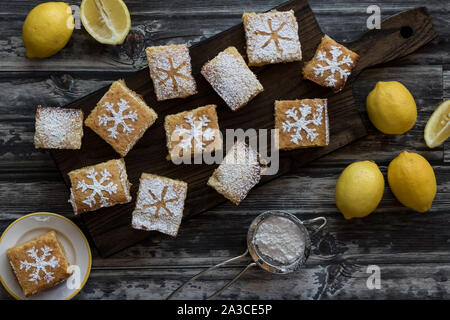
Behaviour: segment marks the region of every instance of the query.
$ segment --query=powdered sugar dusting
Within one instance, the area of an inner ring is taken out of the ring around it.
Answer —
[[[185,97],[196,93],[196,84],[192,75],[189,51],[186,45],[179,45],[175,46],[171,46],[157,47],[157,49],[148,51],[149,61],[149,65],[155,89],[155,92],[159,100],[163,100],[180,97]]]
[[[245,29],[247,40],[247,54],[251,64],[259,64],[285,62],[297,60],[301,60],[302,56],[301,51],[301,47],[298,35],[298,27],[294,16],[292,12],[280,12],[275,11],[267,13],[257,14],[252,13],[246,15]]]
[[[215,171],[208,182],[209,185],[214,187],[220,193],[237,204],[241,202],[252,188],[260,181],[262,170],[264,167],[260,160],[259,154],[242,141],[237,141],[229,151],[220,165]]]
[[[260,92],[264,89],[253,72],[248,68],[243,59],[232,54],[235,50],[238,55],[236,48],[229,48],[220,53],[212,60],[206,63],[202,69],[202,73],[214,89],[232,110],[235,110],[244,105]]]
[[[36,147],[64,149],[79,147],[83,133],[82,128],[83,114],[81,110],[50,107],[39,107],[37,108],[35,141]]]
[[[132,224],[133,228],[148,230],[155,230],[169,235],[176,236],[183,215],[184,201],[186,193],[186,186],[180,182],[152,175],[141,180],[136,207],[133,213]]]
[[[274,260],[283,264],[293,263],[303,255],[305,250],[305,238],[299,227],[292,221],[284,217],[276,216],[270,216],[261,222],[256,231],[253,242],[262,254]]]

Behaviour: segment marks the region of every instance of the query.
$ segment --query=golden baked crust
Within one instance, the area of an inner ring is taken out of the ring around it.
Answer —
[[[342,90],[351,72],[356,65],[359,58],[358,54],[348,49],[344,46],[336,42],[325,34],[321,41],[312,60],[305,63],[302,72],[304,77],[322,86],[331,88],[336,92]],[[332,67],[331,68],[329,62],[333,62]]]
[[[183,216],[184,204],[188,186],[185,182],[151,174],[143,173],[140,178],[140,184],[135,209],[132,214],[132,228],[149,231],[152,230],[156,231],[176,237]]]
[[[38,237],[9,249],[6,252],[11,266],[18,281],[25,295],[29,296],[51,287],[67,279],[71,275],[67,272],[69,264],[63,248],[58,240],[54,231],[51,231]]]
[[[130,151],[138,140],[142,137],[145,132],[157,119],[157,115],[154,110],[147,106],[144,100],[136,93],[128,88],[123,80],[119,80],[114,82],[92,111],[85,121],[85,125],[90,128],[109,144],[123,157]]]
[[[247,55],[249,62],[249,66],[261,66],[267,64],[271,64],[285,62],[300,61],[302,57],[301,47],[298,34],[298,25],[293,10],[280,12],[276,10],[272,10],[266,13],[244,13],[242,18],[245,32],[247,48]]]
[[[195,109],[171,115],[166,115],[164,126],[166,132],[167,142],[167,146],[171,159],[175,159],[187,156],[193,156],[199,154],[216,151],[222,149],[222,139],[219,128],[218,119],[216,111],[216,105],[206,105]],[[193,129],[192,122],[196,129],[194,134],[197,134],[203,144],[199,144],[192,137],[192,132],[188,132]],[[183,142],[187,142],[186,146]]]
[[[155,46],[146,48],[146,52],[150,73],[153,83],[157,100],[159,101],[176,98],[185,98],[197,93],[195,80],[192,74],[191,61],[187,44],[177,45]]]
[[[80,109],[74,109],[50,107],[45,107],[38,105],[36,111],[34,144],[36,148],[59,149],[80,149],[83,135],[83,111]]]
[[[259,93],[263,91],[263,87],[254,73],[250,70],[242,57],[235,47],[229,47],[221,52],[214,58],[203,65],[201,73],[217,93],[234,112],[244,106]]]
[[[245,143],[238,140],[228,152],[222,162],[209,179],[207,183],[210,186],[225,197],[237,205],[246,197],[248,193],[260,180],[262,173],[266,167],[266,163],[261,159],[260,155]]]
[[[101,208],[113,206],[117,204],[127,203],[131,201],[130,189],[131,185],[128,181],[124,159],[114,159],[109,161],[71,171],[68,173],[71,183],[71,191],[70,202],[76,215],[84,212],[97,210]]]
[[[285,149],[285,150],[319,146],[327,146],[329,143],[329,126],[327,106],[327,99],[305,99],[301,100],[293,100],[275,101],[275,127],[277,130],[279,149]]]

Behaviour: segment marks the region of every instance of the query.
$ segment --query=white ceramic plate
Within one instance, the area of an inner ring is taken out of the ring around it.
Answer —
[[[70,220],[60,215],[43,212],[39,212],[26,215],[16,220],[7,227],[0,238],[0,281],[8,292],[16,299],[51,300],[68,300],[74,297],[82,288],[86,282],[89,276],[91,268],[91,251],[87,239],[79,228]],[[30,297],[25,297],[21,288],[13,272],[6,254],[6,250],[18,244],[23,243],[47,232],[53,230],[55,231],[58,239],[64,248],[70,265],[74,266],[75,271],[70,278],[54,287],[50,288]]]

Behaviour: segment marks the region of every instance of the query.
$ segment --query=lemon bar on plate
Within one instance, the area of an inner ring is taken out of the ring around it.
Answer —
[[[304,99],[302,100],[293,100],[275,101],[275,126],[277,133],[279,149],[285,150],[319,146],[327,146],[329,143],[329,124],[327,106],[327,99]]]
[[[263,91],[263,88],[256,76],[248,67],[244,60],[236,48],[231,46],[221,52],[214,58],[203,65],[201,73],[217,93],[234,112],[244,106],[259,93]]]
[[[29,296],[56,285],[70,277],[68,270],[69,264],[64,249],[58,240],[54,231],[50,231],[38,237],[24,243],[15,246],[7,250],[7,256],[16,277],[25,295]]]
[[[235,204],[239,205],[242,200],[244,200],[250,190],[259,182],[266,165],[265,161],[261,159],[260,155],[243,141],[237,141],[227,153],[222,162],[209,179],[207,184]]]
[[[59,149],[80,149],[83,135],[83,111],[79,109],[74,109],[38,106],[36,110],[34,144],[36,148]]]
[[[244,13],[242,18],[244,27],[247,47],[247,55],[250,66],[261,66],[267,64],[286,62],[298,61],[302,60],[301,46],[298,34],[298,25],[293,11],[279,11],[273,10],[266,13]]]
[[[146,48],[146,53],[149,66],[150,74],[154,87],[156,96],[158,101],[176,98],[185,98],[197,93],[195,80],[192,74],[191,60],[187,44],[178,45],[154,46]]]
[[[95,132],[104,140],[113,147],[115,151],[123,157],[129,152],[150,126],[154,123],[157,118],[157,114],[152,108],[148,107],[142,97],[128,88],[122,79],[113,83],[109,89],[91,112],[85,121],[85,125],[90,128]]]
[[[172,160],[188,156],[188,157],[208,152],[211,152],[222,149],[222,138],[219,129],[218,119],[215,105],[207,105],[191,110],[166,116],[164,125],[167,139],[167,147]]]
[[[140,179],[140,184],[135,209],[132,214],[132,228],[149,231],[152,230],[156,231],[176,237],[183,216],[184,204],[188,186],[185,182],[151,174],[143,173]]]
[[[353,69],[356,65],[359,58],[358,54],[348,49],[344,46],[336,42],[326,35],[322,39],[311,61],[306,62],[303,68],[303,76],[308,79],[324,87],[330,87],[336,92],[342,90]]]
[[[130,189],[131,184],[128,180],[124,159],[113,159],[105,162],[75,170],[68,173],[71,182],[70,197],[69,201],[71,204],[76,215],[84,212],[97,210],[101,208],[110,207],[119,204],[127,203],[131,201]]]

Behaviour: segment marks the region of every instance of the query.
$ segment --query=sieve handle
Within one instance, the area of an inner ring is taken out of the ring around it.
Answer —
[[[307,225],[309,224],[313,224],[319,221],[322,221],[322,224],[314,230],[314,234],[318,232],[325,227],[327,223],[327,219],[324,217],[317,217],[315,218],[303,221],[303,224]]]
[[[248,255],[249,251],[248,252],[248,248],[243,254],[227,260],[216,265],[208,268],[202,271],[190,279],[174,291],[165,299],[170,300],[174,295],[186,286],[186,285],[195,280],[204,274],[227,264],[238,260]],[[218,295],[224,291],[240,278],[248,269],[256,265],[257,264],[253,262],[246,266],[242,271],[223,287],[207,298],[210,299]]]
[[[249,264],[238,274],[230,281],[223,287],[217,291],[212,295],[207,298],[208,300],[213,298],[219,295],[223,292],[239,279],[246,271],[252,267],[256,266],[256,264],[257,263],[253,262]]]

